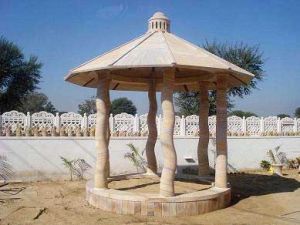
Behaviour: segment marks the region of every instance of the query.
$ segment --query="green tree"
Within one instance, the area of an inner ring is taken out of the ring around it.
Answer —
[[[248,85],[242,85],[239,87],[231,88],[228,93],[228,103],[229,101],[228,109],[233,108],[233,103],[229,98],[235,96],[243,97],[250,94],[252,89],[257,88],[257,82],[263,80],[263,67],[264,63],[263,56],[258,46],[250,46],[243,43],[239,43],[231,45],[214,42],[210,43],[206,42],[203,46],[206,50],[236,65],[256,75]],[[198,100],[199,94],[197,92],[188,93],[180,92],[175,95],[175,103],[178,109],[180,114],[185,115],[198,114]],[[216,108],[215,104],[216,100],[216,91],[210,91],[209,96],[210,108],[209,112],[211,116],[216,113]]]
[[[300,107],[299,107],[295,109],[295,111],[294,115],[296,118],[300,118]]]
[[[57,111],[56,109],[46,95],[42,93],[36,92],[32,92],[23,97],[21,102],[22,102],[20,106],[17,109],[17,110],[25,113],[28,112],[32,113],[37,112],[44,111],[52,113],[56,113]]]
[[[137,110],[135,106],[132,101],[124,97],[122,98],[118,98],[112,101],[111,104],[111,113],[114,115],[124,112],[129,113],[127,114],[135,115]],[[96,111],[95,97],[92,97],[89,99],[84,100],[84,102],[78,105],[78,113],[83,114],[81,115],[85,114],[83,113],[90,114],[96,113],[97,109]]]
[[[93,114],[96,113],[96,109],[95,98],[94,96],[88,99],[84,100],[84,102],[78,105],[78,113],[82,115],[85,113],[89,115],[89,114]]]
[[[1,36],[0,39],[0,113],[11,110],[16,109],[21,105],[22,98],[36,89],[39,82],[40,76],[40,70],[42,65],[35,56],[30,56],[28,60],[25,59],[24,55],[18,46]]]
[[[279,117],[281,119],[286,117],[290,117],[290,115],[283,113],[279,114],[276,116]]]
[[[112,101],[111,106],[111,113],[114,115],[124,112],[129,114],[134,115],[136,114],[137,110],[135,106],[132,101],[124,97],[120,98],[118,98]]]
[[[199,100],[198,102],[199,97],[199,93],[197,92],[179,92],[175,97],[175,104],[179,109],[179,115],[185,115],[183,116],[194,115],[198,115],[199,111]],[[215,102],[216,96],[216,92],[209,92],[209,115],[216,115],[216,100]],[[233,105],[230,99],[228,97],[228,110],[230,110],[233,106]]]
[[[248,118],[246,117],[256,116],[257,118],[257,114],[253,113],[254,112],[250,112],[239,110],[235,110],[229,113],[230,116],[234,115],[239,117],[243,117]]]

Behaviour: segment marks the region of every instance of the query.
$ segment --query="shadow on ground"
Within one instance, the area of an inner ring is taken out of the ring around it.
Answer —
[[[232,189],[232,203],[233,205],[246,198],[253,196],[258,196],[271,194],[278,193],[293,192],[300,188],[300,182],[293,178],[285,176],[270,175],[265,172],[259,171],[255,171],[251,172],[233,172],[228,175],[228,181]],[[214,182],[214,171],[211,167],[211,176],[201,178],[204,180],[199,180],[180,178],[176,178],[177,181],[183,181],[187,183],[196,183],[200,184],[207,185],[211,182]],[[182,166],[183,167],[178,166],[177,171],[181,172],[181,174],[197,176],[197,166],[188,166],[190,167]],[[149,186],[156,184],[159,184],[159,177],[153,182],[142,184],[137,184],[129,186],[130,187],[119,188],[119,190],[129,190],[141,188]],[[116,176],[113,180],[126,180],[125,176]],[[201,190],[205,190],[209,188],[209,187],[205,188],[201,188]],[[297,171],[296,170],[293,172],[296,176]],[[182,194],[181,192],[176,194]]]
[[[233,174],[229,174],[229,181],[232,188],[232,203],[235,204],[241,200],[247,198],[251,196],[258,196],[271,194],[276,193],[293,192],[299,188],[300,188],[300,183],[296,179],[271,175],[258,174],[244,173],[237,173]]]
[[[266,174],[268,172],[260,172],[256,171],[250,172],[239,172],[234,168],[229,166],[228,170],[232,172],[228,176],[228,181],[232,189],[232,203],[235,204],[239,201],[245,198],[252,196],[268,195],[268,194],[289,192],[293,192],[299,188],[300,188],[300,182],[293,178],[287,177],[285,173],[282,177],[276,175],[272,175]],[[198,165],[186,167],[186,166],[179,167],[179,171],[185,174],[197,175]],[[211,181],[214,181],[214,171],[211,167]],[[297,172],[295,169],[294,171],[295,175]]]

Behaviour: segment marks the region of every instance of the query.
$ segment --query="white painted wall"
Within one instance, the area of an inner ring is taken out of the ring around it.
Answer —
[[[68,174],[61,161],[60,156],[70,159],[81,158],[85,159],[88,163],[94,166],[96,158],[94,143],[93,138],[63,137],[0,137],[0,154],[5,155],[15,171],[15,180],[39,180],[67,178]],[[266,152],[269,149],[281,145],[281,151],[285,152],[289,158],[300,157],[300,137],[296,136],[286,137],[228,137],[228,155],[229,164],[236,169],[252,169],[259,168],[259,164],[262,159],[267,159]],[[125,144],[132,143],[143,151],[147,139],[143,137],[120,137],[114,138],[112,137],[110,143],[111,170],[113,174],[127,173],[136,171],[130,162],[124,158],[124,154],[130,150]],[[196,152],[198,139],[194,137],[186,138],[175,137],[174,141],[177,153],[178,163],[178,170],[181,170],[184,166],[193,165],[197,165],[197,156]],[[213,140],[210,140],[209,151],[210,163],[213,168],[214,165],[214,154],[215,148],[213,144]],[[158,158],[159,166],[162,167],[162,155],[159,140],[156,146],[156,151]],[[186,157],[194,159],[195,163],[188,163],[185,159]],[[93,171],[90,171],[86,176],[91,177]]]

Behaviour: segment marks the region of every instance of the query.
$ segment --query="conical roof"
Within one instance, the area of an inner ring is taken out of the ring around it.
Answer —
[[[112,75],[111,89],[118,90],[147,90],[147,80],[155,78],[157,81],[159,91],[162,78],[161,69],[170,67],[174,68],[176,76],[176,90],[197,90],[197,82],[201,80],[206,80],[211,82],[210,89],[214,89],[216,78],[219,74],[227,74],[230,87],[238,86],[249,83],[254,75],[247,71],[175,35],[170,32],[170,21],[163,13],[157,12],[149,19],[148,32],[141,36],[93,59],[72,70],[65,79],[80,86],[92,87],[96,87],[97,83],[97,76],[101,76],[103,72],[109,70]]]

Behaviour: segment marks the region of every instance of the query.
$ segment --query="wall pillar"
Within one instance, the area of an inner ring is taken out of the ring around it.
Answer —
[[[56,115],[54,119],[54,122],[53,123],[57,130],[59,131],[60,127],[60,118],[59,113],[56,113]]]
[[[149,82],[148,96],[149,102],[149,110],[147,118],[148,130],[149,132],[146,145],[146,149],[147,167],[147,173],[152,174],[156,174],[157,172],[157,164],[155,152],[155,146],[157,139],[157,134],[156,117],[157,111],[156,90],[156,85],[154,80],[153,80]]]
[[[277,134],[280,135],[281,135],[282,128],[281,127],[281,120],[278,116],[277,121]]]
[[[135,135],[139,135],[140,129],[139,118],[138,114],[135,114],[134,120],[133,123],[133,134]]]
[[[25,127],[29,128],[33,127],[31,125],[31,117],[30,112],[27,112],[27,114],[25,118],[24,125]]]
[[[264,134],[264,119],[262,116],[260,119],[260,135],[263,136]]]
[[[297,132],[297,118],[294,118],[293,132],[296,134]]]
[[[198,157],[198,175],[201,176],[205,176],[209,175],[209,163],[208,152],[209,136],[208,117],[209,111],[208,90],[208,82],[199,82],[199,126],[200,134],[198,144],[198,151],[197,149]]]
[[[186,134],[186,120],[184,116],[182,114],[182,116],[180,120],[180,136],[185,136]]]
[[[216,136],[216,149],[217,155],[216,159],[215,178],[215,186],[221,188],[227,188],[227,89],[227,84],[226,77],[219,75],[217,79],[217,103],[216,101],[217,109],[217,113]]]
[[[164,159],[164,163],[160,183],[160,195],[165,197],[174,196],[174,180],[177,162],[176,154],[174,145],[173,136],[175,119],[175,115],[173,101],[173,94],[175,79],[175,70],[169,69],[164,71],[163,78],[163,84],[161,96],[162,108],[163,118],[162,122],[160,135],[161,145],[163,153]]]
[[[85,112],[82,118],[81,125],[81,130],[88,129],[88,118],[86,113]]]
[[[98,81],[96,101],[97,116],[96,120],[96,124],[95,128],[96,128],[95,134],[97,157],[96,161],[94,183],[95,181],[95,188],[107,188],[107,179],[109,171],[108,172],[109,166],[109,153],[108,149],[109,133],[109,107],[110,103],[109,98],[109,85],[110,81],[108,75],[109,74],[98,74]]]

